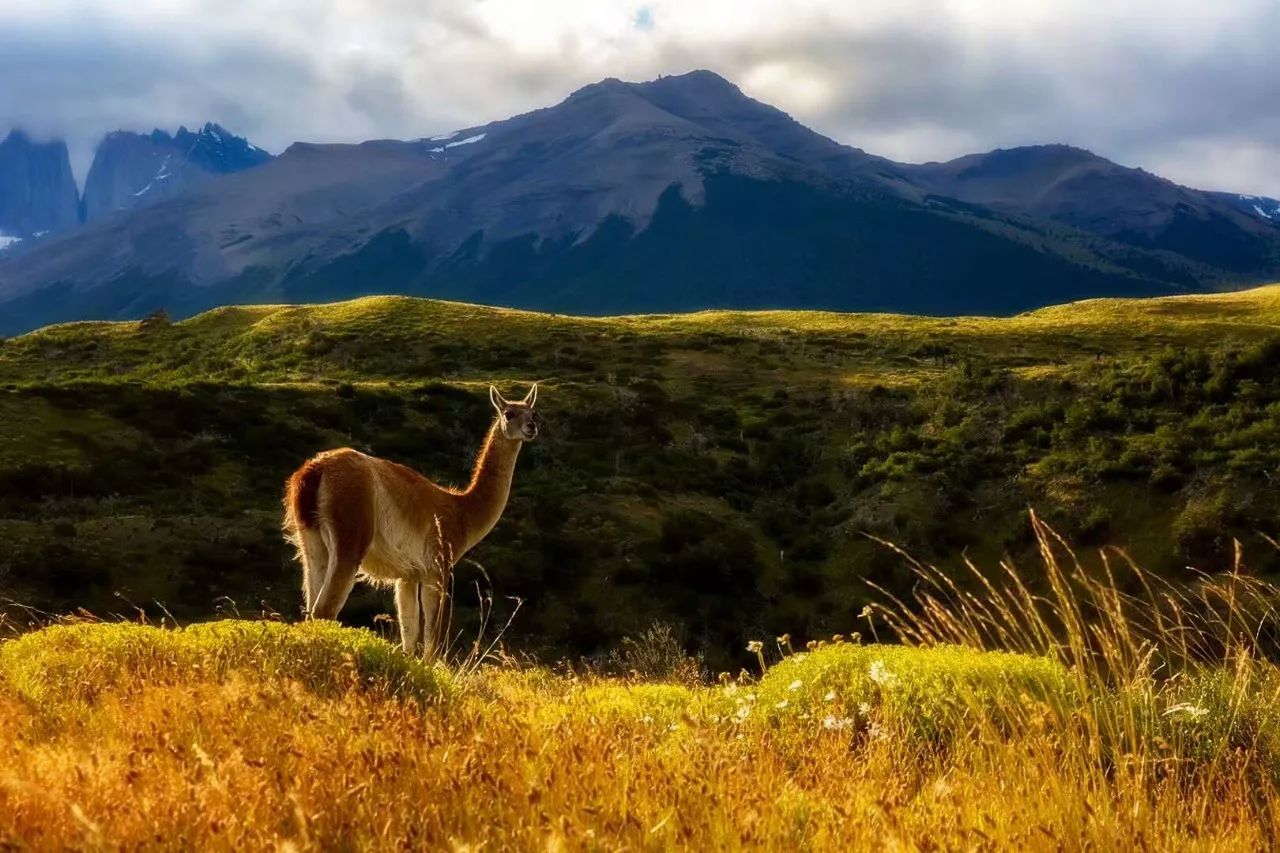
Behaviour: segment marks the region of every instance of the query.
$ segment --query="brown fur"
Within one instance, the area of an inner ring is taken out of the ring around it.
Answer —
[[[295,531],[304,528],[313,528],[317,526],[318,492],[322,471],[322,467],[319,463],[321,456],[317,456],[307,462],[290,476],[287,482],[285,496],[286,526]]]
[[[284,528],[303,565],[307,613],[316,618],[336,618],[359,574],[374,582],[394,583],[404,649],[430,651],[450,571],[457,561],[491,530],[506,506],[517,456],[523,442],[536,437],[535,387],[521,403],[508,402],[491,387],[491,397],[498,414],[477,457],[470,483],[462,490],[443,487],[403,465],[346,448],[327,451],[305,462],[286,482]]]

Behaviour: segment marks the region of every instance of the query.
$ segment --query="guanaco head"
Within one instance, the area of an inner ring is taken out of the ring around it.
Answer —
[[[522,401],[515,402],[506,400],[494,386],[490,386],[490,398],[498,414],[499,426],[505,438],[523,441],[531,441],[538,436],[538,417],[534,410],[537,393],[536,382]]]

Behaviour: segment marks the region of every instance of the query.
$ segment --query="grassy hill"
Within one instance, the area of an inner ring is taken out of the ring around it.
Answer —
[[[1094,300],[1003,319],[781,312],[729,312],[591,319],[380,296],[332,305],[223,308],[186,320],[56,326],[0,343],[0,588],[10,599],[44,609],[131,612],[134,606],[191,620],[219,611],[298,613],[298,579],[278,530],[280,487],[291,469],[317,450],[347,444],[412,465],[439,480],[462,481],[489,419],[488,382],[512,391],[542,381],[543,436],[521,456],[510,508],[497,529],[459,572],[456,628],[472,630],[476,585],[495,597],[498,620],[524,599],[507,641],[551,655],[600,653],[656,620],[671,623],[717,667],[730,665],[748,637],[779,633],[816,637],[855,628],[872,582],[901,593],[914,582],[901,557],[865,535],[887,540],[950,571],[966,556],[992,570],[1003,555],[1024,562],[1036,549],[1025,511],[1030,506],[1085,546],[1122,545],[1143,565],[1171,577],[1229,567],[1236,537],[1250,569],[1265,574],[1280,572],[1280,554],[1262,534],[1275,534],[1280,501],[1273,482],[1280,461],[1280,285],[1239,293],[1142,301]],[[390,602],[365,595],[352,603],[351,621],[369,623]]]

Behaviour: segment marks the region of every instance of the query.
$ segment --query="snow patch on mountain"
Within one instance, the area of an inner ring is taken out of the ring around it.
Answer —
[[[147,185],[137,192],[131,193],[135,197],[140,197],[147,193],[156,183],[167,179],[172,175],[169,170],[169,166],[171,155],[166,155],[161,165],[156,174]]]
[[[484,139],[487,133],[482,133],[454,142],[450,142],[443,147],[447,148],[452,148],[475,143]]]
[[[1243,202],[1249,204],[1253,211],[1259,216],[1270,221],[1280,222],[1280,201],[1266,197],[1241,194],[1238,198]]]
[[[479,142],[485,138],[487,134],[483,132],[466,138],[428,149],[430,153],[436,154],[445,153],[447,149],[450,149]],[[447,139],[457,136],[460,131],[443,137],[432,137],[429,141]]]

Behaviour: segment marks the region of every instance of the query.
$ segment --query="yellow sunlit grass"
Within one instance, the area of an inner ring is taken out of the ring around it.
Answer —
[[[502,662],[427,669],[369,633],[325,624],[287,625],[229,621],[176,630],[124,624],[58,624],[0,646],[0,843],[32,848],[559,849],[1071,849],[1261,849],[1280,831],[1273,805],[1280,758],[1277,672],[1259,656],[1255,639],[1278,598],[1275,588],[1234,574],[1181,592],[1137,573],[1147,592],[1127,596],[1115,579],[1088,576],[1050,530],[1036,523],[1049,589],[1033,595],[1016,569],[974,587],[919,565],[919,594],[909,605],[886,600],[868,624],[895,629],[911,646],[867,644],[852,636],[792,648],[789,636],[752,645],[766,672],[703,684],[549,670]]]

